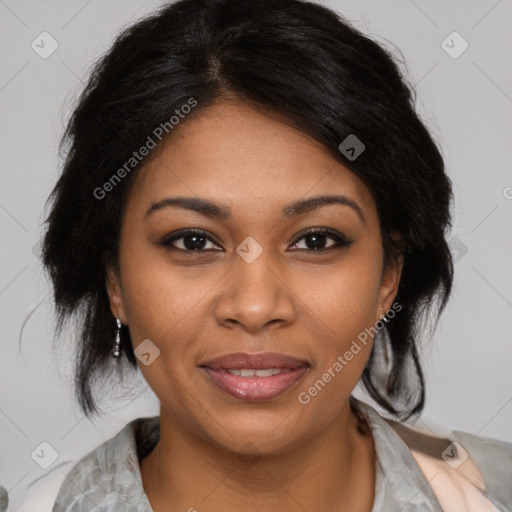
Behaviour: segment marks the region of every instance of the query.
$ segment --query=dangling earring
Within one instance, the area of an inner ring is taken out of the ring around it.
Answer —
[[[115,340],[115,344],[114,348],[111,353],[112,357],[117,358],[119,358],[120,354],[121,332],[120,334],[122,324],[119,318],[116,318],[116,325]]]

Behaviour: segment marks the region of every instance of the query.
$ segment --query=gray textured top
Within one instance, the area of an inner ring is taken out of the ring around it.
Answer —
[[[52,512],[88,512],[92,511],[127,512],[153,512],[143,488],[140,471],[139,461],[153,449],[159,438],[159,417],[135,419],[128,424],[114,437],[100,446],[82,459],[71,469],[60,489]],[[384,418],[373,408],[367,404],[351,397],[354,410],[366,421],[372,432],[376,453],[376,468],[375,499],[372,512],[443,512],[442,508],[433,490],[408,447],[411,438],[404,435],[398,424]],[[476,463],[488,490],[481,492],[499,512],[512,512],[512,444],[453,430],[453,439],[462,445]],[[418,446],[424,446],[426,437],[422,436]]]

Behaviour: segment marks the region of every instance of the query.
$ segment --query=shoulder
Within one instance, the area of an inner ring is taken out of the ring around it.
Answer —
[[[148,509],[140,475],[139,456],[141,450],[147,450],[152,436],[158,428],[158,417],[154,418],[139,418],[129,423],[115,436],[101,445],[77,462],[66,476],[57,496],[52,512],[78,512],[89,510],[92,503],[99,510],[118,511],[116,510],[144,511]],[[111,508],[117,505],[123,508]]]
[[[386,420],[408,447],[428,480],[432,479],[431,486],[443,503],[443,494],[453,496],[455,487],[463,499],[470,496],[474,499],[480,499],[480,494],[497,506],[506,507],[512,503],[512,443],[455,430],[446,430],[442,438],[417,427],[412,428],[402,423]],[[505,507],[497,510],[506,510]]]
[[[474,460],[490,490],[497,493],[505,498],[508,504],[512,503],[512,443],[455,430],[453,433],[459,444],[467,451],[469,456]]]

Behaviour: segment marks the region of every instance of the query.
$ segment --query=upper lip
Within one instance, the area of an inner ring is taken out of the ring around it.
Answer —
[[[272,352],[250,353],[242,352],[226,354],[216,358],[208,360],[200,364],[201,367],[208,367],[214,370],[225,369],[240,369],[244,368],[248,369],[293,368],[309,367],[309,363],[305,360],[296,358],[288,355]]]

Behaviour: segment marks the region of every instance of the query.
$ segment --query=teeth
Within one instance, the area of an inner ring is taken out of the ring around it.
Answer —
[[[245,377],[254,377],[252,376],[261,377],[269,377],[280,373],[284,370],[280,368],[258,369],[247,369],[244,368],[240,369],[227,369],[227,372],[233,375]]]
[[[275,375],[281,373],[281,369],[261,369],[255,371],[255,375],[258,377],[267,377]]]

